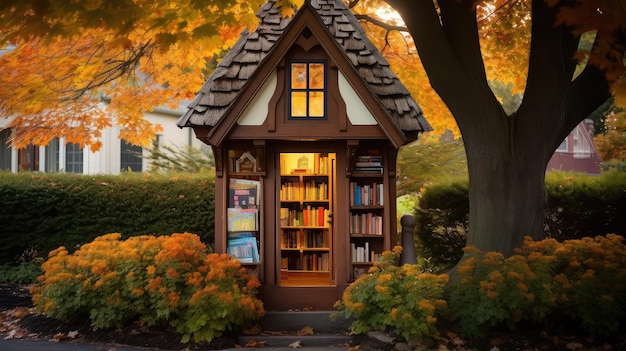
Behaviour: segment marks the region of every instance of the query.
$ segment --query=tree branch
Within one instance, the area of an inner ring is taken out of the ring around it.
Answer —
[[[485,70],[480,47],[476,14],[476,6],[473,1],[439,0],[442,25],[445,34],[455,55],[461,62],[465,69],[472,77],[474,83],[486,92],[492,93],[487,83]]]
[[[542,134],[542,137],[561,142],[563,132],[566,136],[573,127],[568,130],[566,126],[571,125],[566,120],[565,106],[572,100],[567,96],[576,65],[574,55],[578,46],[579,38],[573,36],[570,29],[564,25],[554,26],[559,7],[550,8],[543,0],[532,0],[532,40],[531,40],[528,75],[526,88],[523,101],[517,113],[525,117],[516,119],[516,133],[525,133],[517,136],[520,140],[532,137],[528,133]],[[581,95],[578,99],[585,99]]]
[[[89,91],[109,83],[121,77],[126,74],[131,74],[139,64],[139,60],[144,57],[149,56],[153,49],[153,45],[149,39],[147,42],[140,45],[135,49],[132,48],[129,50],[130,56],[126,57],[122,60],[109,60],[106,64],[107,69],[96,74],[93,79],[83,86],[75,90],[71,91],[68,100],[75,100],[79,98]]]
[[[601,69],[594,65],[588,65],[585,69],[572,83],[567,91],[567,100],[565,116],[565,121],[562,140],[577,125],[603,104],[611,97],[609,86],[606,75]],[[553,147],[558,147],[558,144]]]
[[[392,31],[407,32],[409,31],[407,27],[405,26],[399,26],[390,24],[373,17],[369,15],[361,14],[354,14],[354,15],[358,20],[363,21],[369,22],[390,32]]]

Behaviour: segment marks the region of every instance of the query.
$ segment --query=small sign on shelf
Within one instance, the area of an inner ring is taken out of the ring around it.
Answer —
[[[249,151],[245,151],[236,161],[236,165],[235,163],[236,168],[235,171],[238,172],[255,172],[257,168],[256,165],[256,159]]]

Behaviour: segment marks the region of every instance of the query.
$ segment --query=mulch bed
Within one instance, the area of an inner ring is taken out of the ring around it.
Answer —
[[[82,342],[112,344],[157,348],[167,350],[220,350],[236,347],[236,335],[226,335],[215,339],[210,343],[180,343],[181,336],[169,327],[147,327],[136,324],[117,329],[105,329],[93,330],[87,319],[63,321],[56,320],[34,312],[31,298],[27,287],[8,284],[0,284],[0,337],[7,338],[36,339],[50,340],[62,342]]]
[[[88,319],[74,320],[62,322],[34,312],[32,301],[27,287],[8,284],[0,284],[0,337],[7,338],[40,339],[64,342],[82,342],[112,344],[156,348],[167,350],[220,350],[237,347],[237,336],[233,333],[215,339],[210,343],[181,343],[179,334],[169,327],[153,328],[134,324],[118,329],[92,330]],[[431,340],[430,349],[442,351],[450,350],[461,351],[469,350],[494,351],[626,351],[626,335],[606,339],[581,336],[574,331],[576,326],[559,325],[553,327],[550,333],[535,326],[523,326],[513,331],[505,329],[491,333],[488,337],[469,340],[463,339],[451,331],[442,330],[440,336]],[[362,351],[388,351],[389,346],[374,343],[360,338],[356,338],[363,343],[354,349]]]

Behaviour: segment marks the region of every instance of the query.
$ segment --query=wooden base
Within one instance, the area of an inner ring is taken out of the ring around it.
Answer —
[[[262,285],[259,291],[259,297],[263,302],[265,311],[308,311],[313,310],[318,311],[333,310],[335,302],[340,300],[346,286],[286,286]]]
[[[280,286],[328,286],[332,284],[329,272],[309,271],[294,271],[282,270],[281,275]]]

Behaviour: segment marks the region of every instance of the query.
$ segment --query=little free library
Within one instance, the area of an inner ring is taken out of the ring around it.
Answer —
[[[230,254],[258,276],[262,284],[260,296],[267,310],[312,309],[331,309],[350,282],[368,270],[381,253],[398,244],[396,217],[396,157],[399,148],[431,129],[422,112],[381,54],[366,36],[357,19],[340,0],[306,0],[292,17],[282,18],[274,0],[270,0],[257,12],[260,22],[255,32],[245,32],[209,78],[177,125],[193,128],[197,138],[212,147],[216,163],[215,248],[217,252]]]

